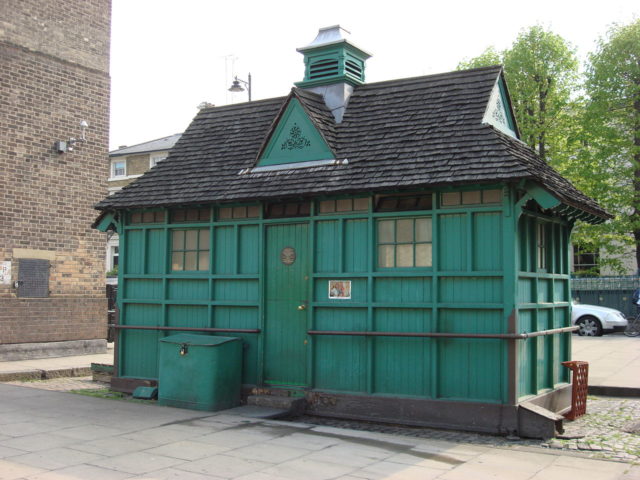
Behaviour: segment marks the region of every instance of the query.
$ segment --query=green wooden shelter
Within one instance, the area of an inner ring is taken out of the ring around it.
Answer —
[[[500,66],[375,83],[364,83],[366,52],[352,44],[343,28],[323,28],[314,42],[300,50],[305,58],[305,78],[284,97],[201,110],[166,159],[130,185],[99,203],[98,229],[116,229],[121,238],[117,372],[112,386],[125,391],[158,381],[158,340],[169,334],[192,331],[241,337],[244,343],[242,381],[245,394],[304,396],[308,413],[544,437],[570,404],[569,372],[561,365],[571,354],[569,266],[570,233],[576,221],[604,222],[610,215],[573,187],[520,140]]]

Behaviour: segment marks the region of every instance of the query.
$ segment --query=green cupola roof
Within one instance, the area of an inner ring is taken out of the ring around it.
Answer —
[[[296,86],[304,88],[345,82],[355,86],[365,83],[365,61],[372,56],[349,41],[350,32],[337,25],[329,27],[321,28],[315,40],[308,45],[296,50],[304,55],[305,69],[305,75],[303,81],[297,82]]]

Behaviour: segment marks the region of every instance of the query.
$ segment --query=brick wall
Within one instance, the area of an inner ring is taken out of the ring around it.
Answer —
[[[104,264],[105,235],[90,228],[97,215],[92,206],[107,194],[110,78],[108,71],[110,34],[110,0],[10,0],[3,5],[3,18],[0,30],[0,168],[0,261],[12,262],[12,281],[18,278],[18,258],[48,258],[51,264],[49,281],[50,299],[18,299],[13,285],[0,285],[0,343],[14,343],[103,338],[106,315]],[[76,145],[73,152],[60,154],[55,151],[54,142],[80,136],[80,120],[87,120],[86,143]]]

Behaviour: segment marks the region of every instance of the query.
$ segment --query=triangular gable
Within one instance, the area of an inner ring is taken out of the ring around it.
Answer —
[[[508,135],[514,138],[518,138],[515,122],[511,110],[509,98],[502,78],[499,77],[492,91],[482,123],[487,123],[492,125],[499,130]]]
[[[317,128],[309,117],[298,99],[292,96],[280,118],[272,129],[269,138],[258,159],[257,167],[288,164],[295,164],[303,162],[314,162],[326,160],[333,160],[335,156]]]

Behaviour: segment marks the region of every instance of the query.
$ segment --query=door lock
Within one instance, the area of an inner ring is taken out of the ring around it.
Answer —
[[[297,309],[301,311],[304,310],[306,310],[307,307],[306,304],[302,304],[298,306]]]

